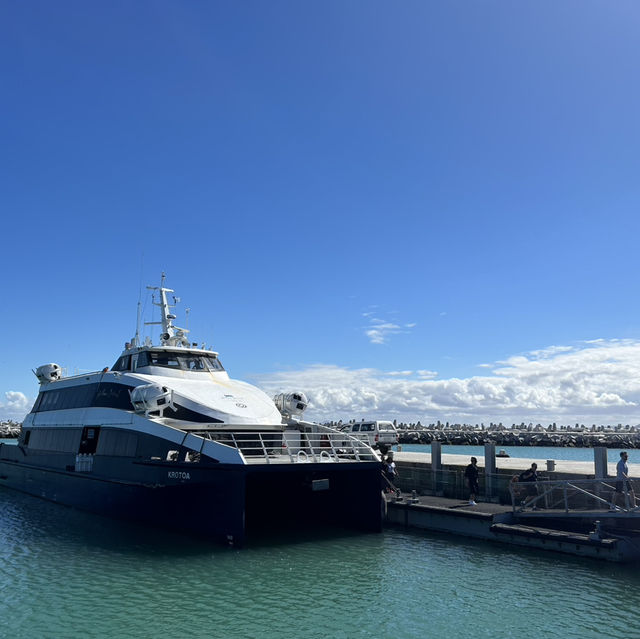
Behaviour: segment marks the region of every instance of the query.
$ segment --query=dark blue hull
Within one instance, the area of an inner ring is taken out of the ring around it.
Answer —
[[[0,445],[0,485],[66,505],[112,517],[134,521],[193,534],[214,540],[240,545],[258,531],[294,530],[298,527],[331,524],[367,531],[381,531],[382,521],[379,464],[375,462],[239,465],[233,464],[194,464],[157,461],[134,461],[117,458],[97,458],[90,473],[43,464],[49,459],[26,455],[16,446]]]

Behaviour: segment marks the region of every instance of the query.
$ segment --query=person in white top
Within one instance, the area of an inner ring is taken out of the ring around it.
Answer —
[[[628,466],[627,462],[628,458],[628,454],[625,450],[620,453],[620,459],[617,464],[616,469],[616,483],[614,501],[616,505],[620,505],[621,498],[622,496],[623,506],[625,508],[629,507],[634,508],[636,504],[635,494],[630,482],[628,474]],[[629,499],[627,504],[627,495]]]

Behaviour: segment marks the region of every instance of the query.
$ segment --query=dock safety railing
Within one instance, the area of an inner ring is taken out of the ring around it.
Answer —
[[[532,482],[522,482],[512,481],[509,488],[514,512],[545,510],[562,510],[567,514],[598,510],[626,512],[635,512],[640,510],[640,485],[636,486],[634,480],[617,481],[613,479],[577,479],[575,480],[551,480]]]
[[[408,492],[415,490],[420,494],[442,496],[454,499],[469,500],[470,494],[467,481],[464,475],[464,470],[445,468],[438,469],[437,471],[425,470],[418,465],[399,462],[398,467],[398,478],[396,483],[401,490]],[[485,500],[487,496],[486,476],[482,472],[479,477],[479,490],[476,496],[476,500]],[[496,496],[503,478],[498,475],[491,475]],[[505,479],[504,491],[507,491]]]
[[[190,432],[203,438],[236,448],[242,453],[247,463],[315,463],[347,461],[365,461],[380,460],[380,456],[367,444],[348,434],[319,425],[313,430],[256,431],[242,432],[203,430]]]

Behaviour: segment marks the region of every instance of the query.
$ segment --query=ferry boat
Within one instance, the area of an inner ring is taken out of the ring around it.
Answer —
[[[368,444],[334,429],[302,419],[308,400],[302,392],[282,393],[272,399],[254,386],[230,378],[216,352],[188,340],[188,330],[174,326],[176,299],[170,304],[163,273],[160,287],[151,287],[154,305],[160,308],[160,322],[144,322],[162,325],[158,344],[139,339],[140,327],[110,370],[66,377],[58,364],[45,364],[34,371],[41,385],[36,401],[23,423],[17,444],[0,444],[0,485],[84,510],[195,534],[241,546],[256,530],[294,530],[300,526],[335,524],[367,531],[381,531],[382,521],[380,459]]]

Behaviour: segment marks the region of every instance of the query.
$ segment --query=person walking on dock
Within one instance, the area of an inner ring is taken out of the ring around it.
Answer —
[[[466,478],[470,493],[469,500],[469,505],[476,506],[476,496],[479,492],[479,486],[478,482],[479,470],[477,466],[477,457],[471,457],[471,462],[466,468],[464,473]]]
[[[399,494],[399,492],[395,485],[395,481],[398,477],[397,469],[394,460],[393,455],[393,451],[390,451],[384,463],[384,475],[390,489],[393,493]]]
[[[530,468],[520,474],[519,479],[520,482],[533,482],[537,481],[538,477],[537,472],[537,463],[532,463]]]
[[[635,508],[636,504],[635,493],[631,486],[628,474],[628,466],[627,462],[628,458],[628,454],[625,450],[620,453],[620,459],[616,466],[616,484],[614,498],[614,504],[619,507],[619,495],[625,495],[623,508]],[[631,498],[630,503],[628,497]]]
[[[538,479],[537,468],[537,463],[532,463],[530,468],[519,475],[519,481],[526,484],[525,500],[522,505],[525,507],[535,502],[535,499],[538,495],[537,485],[536,483]],[[535,505],[532,509],[536,510]]]

